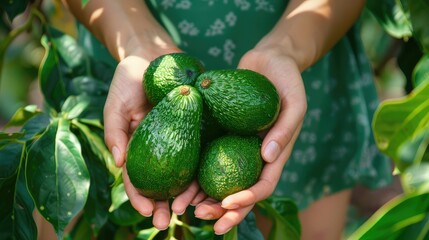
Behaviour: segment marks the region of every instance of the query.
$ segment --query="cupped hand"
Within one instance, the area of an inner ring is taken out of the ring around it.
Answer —
[[[155,201],[140,194],[130,181],[125,167],[126,151],[129,140],[132,134],[140,122],[152,108],[149,103],[144,93],[142,85],[142,80],[145,70],[149,65],[151,60],[137,55],[131,55],[119,62],[114,74],[105,105],[104,110],[104,124],[105,142],[111,151],[117,167],[123,167],[123,179],[126,192],[133,207],[144,216],[153,216],[153,225],[160,230],[166,229],[170,222],[170,210],[168,201]],[[182,214],[198,192],[199,188],[197,183],[192,183],[188,189],[183,193],[175,198],[171,209],[178,214]]]
[[[218,219],[213,227],[216,234],[223,234],[227,232],[234,226],[240,223],[252,209],[256,203],[268,197],[273,193],[282,172],[284,166],[291,153],[293,145],[300,131],[306,110],[307,106],[305,91],[303,81],[298,67],[293,59],[279,49],[273,48],[254,49],[245,54],[241,60],[238,67],[255,71],[264,75],[273,83],[277,90],[281,99],[281,107],[279,115],[275,123],[264,137],[261,149],[261,154],[266,163],[263,169],[258,182],[250,188],[231,195],[225,198],[222,202],[218,202],[210,198],[207,198],[199,203],[195,210],[195,215],[202,219]]]

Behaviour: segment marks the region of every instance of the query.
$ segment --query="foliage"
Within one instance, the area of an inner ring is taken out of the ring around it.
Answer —
[[[429,54],[429,29],[426,23],[429,21],[429,2],[425,0],[385,0],[381,1],[369,1],[368,7],[385,31],[402,42],[402,46],[406,48],[410,41],[416,41],[419,53],[411,52],[416,56],[421,56],[420,60],[411,65],[406,66],[402,65],[402,69],[413,87],[408,95],[398,99],[386,100],[379,107],[374,117],[373,124],[374,135],[379,149],[392,158],[395,163],[396,171],[401,177],[401,182],[405,191],[403,195],[397,197],[382,207],[349,238],[352,239],[429,239],[429,233],[429,98],[429,66],[428,62]],[[398,60],[399,64],[409,62],[403,59],[410,59],[408,54],[401,54]]]
[[[55,28],[44,15],[39,1],[14,0],[0,3],[0,12],[8,18],[3,24],[9,28],[5,39],[0,46],[0,69],[8,46],[22,33],[32,30],[31,26],[35,21],[40,25],[43,33],[40,41],[45,50],[45,54],[39,69],[39,84],[47,107],[41,109],[33,105],[20,108],[0,133],[0,191],[2,192],[0,216],[0,239],[37,239],[37,228],[32,213],[37,210],[54,228],[58,239],[122,239],[130,236],[136,239],[173,239],[179,236],[184,236],[188,239],[237,239],[240,233],[239,228],[235,228],[223,236],[215,236],[213,229],[213,222],[194,219],[190,208],[183,216],[173,215],[168,229],[164,231],[156,230],[151,223],[152,219],[141,216],[131,205],[125,192],[121,176],[121,169],[116,168],[112,156],[104,142],[102,112],[113,71],[87,54],[74,38]],[[257,203],[275,223],[276,230],[270,235],[270,239],[299,239],[299,223],[295,204],[288,199],[274,200]],[[10,24],[15,17],[23,13],[28,14],[25,23],[13,29]],[[65,232],[65,227],[73,220],[77,221],[70,232]],[[248,224],[246,231],[257,232],[256,226]],[[259,234],[253,234],[252,239],[258,239]],[[84,6],[89,0],[82,0]]]

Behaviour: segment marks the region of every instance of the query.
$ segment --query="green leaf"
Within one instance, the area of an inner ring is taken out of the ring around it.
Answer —
[[[408,18],[407,13],[397,1],[393,0],[372,0],[367,2],[366,7],[377,20],[384,29],[392,36],[398,38],[407,38],[412,36],[411,29],[411,25]]]
[[[115,180],[119,178],[122,170],[121,168],[116,167],[113,157],[105,144],[103,135],[102,131],[92,128],[89,126],[78,121],[71,122],[77,127],[80,132],[80,137],[90,148],[92,152],[97,158],[97,159],[101,160],[112,176],[114,176]]]
[[[300,239],[300,227],[298,217],[298,211],[296,206],[293,201],[287,199],[283,199],[265,200],[261,201],[257,203],[257,206],[263,210],[266,214],[273,222],[273,226],[270,233],[269,238],[271,240],[291,239],[292,240],[296,239]],[[283,210],[279,211],[274,208],[273,203],[269,201],[273,201],[275,205],[279,204],[283,201]],[[285,216],[284,213],[288,213]]]
[[[398,149],[404,142],[415,138],[419,132],[423,129],[427,128],[429,119],[429,98],[426,97],[429,95],[429,81],[418,88],[414,89],[414,91],[404,98],[392,100],[388,100],[381,103],[374,115],[372,126],[376,142],[380,150],[392,157],[399,169],[402,170],[410,163],[402,162],[398,155]]]
[[[183,222],[182,226],[184,230],[183,232],[184,234],[184,239],[194,240],[212,240],[218,236],[214,234],[213,225],[213,223],[208,223],[201,225],[203,226],[198,226],[188,225],[187,223]]]
[[[126,202],[120,205],[120,207],[109,213],[109,219],[116,224],[120,226],[127,226],[136,224],[142,221],[147,218],[143,216],[136,210],[134,208],[131,204],[130,201],[126,201]]]
[[[65,238],[65,240],[75,240],[92,239],[96,239],[93,237],[91,225],[84,217],[80,217],[73,228],[72,228],[70,232]]]
[[[24,146],[16,144],[14,144],[7,147],[17,146],[19,150],[19,154],[7,155],[1,155],[5,152],[0,150],[0,156],[2,160],[5,159],[10,162],[18,163],[14,171],[14,174],[2,180],[0,186],[0,191],[3,195],[0,199],[0,239],[23,240],[37,240],[37,230],[36,225],[33,219],[33,213],[34,205],[31,198],[28,193],[25,183],[24,173],[24,169],[25,155]],[[4,169],[1,168],[3,174]]]
[[[410,139],[406,139],[398,148],[398,156],[403,166],[408,166],[412,164],[417,165],[421,163],[429,145],[429,126],[426,128],[424,128],[419,131],[414,138]],[[429,114],[428,117],[429,119]]]
[[[418,223],[425,219],[428,214],[429,202],[429,192],[417,192],[419,193],[408,194],[395,198],[384,205],[376,212],[356,231],[349,237],[350,240],[355,239],[404,239],[397,237],[408,227]]]
[[[262,234],[262,233],[257,226],[254,212],[249,212],[245,218],[237,225],[237,229],[238,239],[257,240],[263,240],[264,238]]]
[[[60,109],[62,104],[70,93],[68,93],[66,88],[72,79],[80,75],[86,75],[90,71],[89,58],[73,37],[67,35],[51,27],[46,28],[47,34],[42,39],[42,44],[45,48],[46,52],[39,71],[40,85],[43,94],[47,103],[58,112]]]
[[[78,95],[80,96],[69,96],[65,101],[61,109],[61,112],[65,115],[67,119],[71,119],[78,118],[90,105],[91,101],[90,97],[82,95]]]
[[[425,53],[429,53],[429,30],[428,26],[429,18],[429,2],[426,0],[408,0],[407,2],[410,13],[410,17],[412,25],[413,31],[413,35],[418,41],[422,47]]]
[[[234,226],[232,229],[225,234],[223,236],[223,240],[238,240],[238,235],[237,226]]]
[[[72,95],[78,95],[82,94],[94,96],[106,96],[108,92],[110,86],[106,83],[96,79],[90,76],[79,76],[74,78],[73,78],[68,86],[68,92]]]
[[[12,22],[13,19],[18,15],[24,12],[27,7],[28,1],[29,0],[6,0],[0,2],[0,10],[4,11],[6,12],[8,16],[10,21]]]
[[[412,74],[412,81],[414,85],[414,87],[417,87],[424,83],[429,81],[429,53],[427,54],[425,54],[419,61],[415,67]]]
[[[33,199],[38,210],[44,218],[52,224],[57,234],[58,238],[62,238],[63,232],[66,226],[79,211],[84,207],[88,194],[90,181],[88,171],[81,153],[81,147],[79,142],[75,135],[70,131],[70,122],[65,119],[55,119],[39,139],[34,142],[28,152],[28,161],[26,171],[26,177],[28,189]]]
[[[16,141],[25,136],[25,132],[16,132],[14,133],[0,132],[0,150],[6,146]]]
[[[109,209],[110,212],[114,211],[119,208],[122,204],[129,200],[129,199],[125,191],[124,183],[123,182],[122,177],[118,177],[114,184],[114,185],[112,188],[111,194],[112,204]]]
[[[4,129],[7,129],[11,127],[19,127],[23,126],[26,122],[35,116],[41,113],[41,110],[35,105],[27,105],[29,106],[22,107],[18,109],[12,117],[10,121],[5,125]]]
[[[429,239],[428,230],[429,232],[429,215],[426,215],[424,219],[421,221],[415,224],[406,227],[402,230],[400,236],[399,234],[398,239],[412,239],[425,240]]]
[[[111,182],[108,171],[99,159],[93,154],[86,143],[82,143],[83,156],[86,161],[90,175],[90,185],[88,197],[86,204],[84,208],[84,216],[90,224],[92,230],[95,236],[97,236],[101,228],[105,225],[108,220],[108,209],[111,204],[110,191]]]
[[[160,231],[154,227],[152,227],[152,228],[140,230],[137,235],[136,238],[136,240],[151,240],[155,239],[156,236]]]
[[[15,144],[11,144],[0,150],[0,187],[2,182],[6,179],[10,178],[17,173],[18,169],[18,167],[21,161],[21,157],[23,149],[23,145],[14,143]]]
[[[417,191],[421,192],[425,192],[423,191],[429,192],[429,163],[423,163],[419,165],[415,165],[411,166],[405,170],[401,176],[401,182],[405,192],[415,192]]]

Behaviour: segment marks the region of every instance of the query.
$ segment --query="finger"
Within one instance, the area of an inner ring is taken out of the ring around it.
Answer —
[[[174,200],[172,204],[172,211],[178,215],[182,215],[186,210],[187,207],[198,193],[199,189],[198,183],[195,181],[193,181],[186,191],[177,196]]]
[[[292,100],[289,102],[283,101],[281,109],[278,117],[276,122],[267,134],[264,139],[261,149],[262,158],[267,162],[272,162],[276,160],[279,156],[282,151],[289,143],[292,139],[293,135],[300,129],[301,123],[303,119],[305,114],[306,104],[304,99],[302,99],[302,102],[295,103],[296,100]]]
[[[141,195],[138,191],[132,184],[129,179],[126,169],[124,165],[122,174],[125,190],[132,206],[142,215],[146,217],[150,217],[152,214],[154,207],[154,203],[152,200],[145,197]]]
[[[218,220],[216,222],[213,227],[214,227],[215,234],[220,235],[227,233],[233,227],[239,224],[247,215],[252,209],[253,205],[249,206],[247,206],[247,207],[234,210],[229,210]]]
[[[170,221],[170,214],[169,205],[168,201],[157,201],[155,204],[154,214],[152,224],[159,230],[164,230],[168,228]]]
[[[280,96],[281,102],[280,112],[275,123],[265,137],[261,149],[261,153],[264,160],[268,162],[272,162],[276,160],[285,147],[291,140],[295,132],[299,131],[299,127],[304,117],[307,107],[307,101],[302,78],[298,70],[294,68],[289,68],[288,73],[289,78],[286,84],[285,79],[277,80],[279,82],[275,85]]]
[[[190,205],[195,206],[201,202],[205,199],[207,198],[207,196],[203,191],[199,191],[198,193],[191,202]]]
[[[116,165],[119,167],[123,165],[125,161],[125,157],[126,147],[128,143],[129,121],[126,116],[128,116],[120,109],[124,109],[120,105],[118,101],[109,100],[109,97],[105,104],[104,111],[104,134],[105,142],[112,154]]]
[[[219,202],[211,198],[207,198],[196,206],[195,211],[194,210],[195,217],[205,220],[209,220],[216,219],[220,218],[226,211],[226,210],[222,208]]]
[[[235,209],[253,205],[257,202],[267,198],[272,194],[283,171],[284,166],[291,153],[293,144],[288,144],[285,148],[281,153],[279,159],[271,163],[267,163],[265,164],[260,177],[257,183],[248,189],[244,190],[228,196],[223,200],[221,206],[226,209]],[[292,138],[291,142],[295,141],[299,134],[299,132],[295,132]]]

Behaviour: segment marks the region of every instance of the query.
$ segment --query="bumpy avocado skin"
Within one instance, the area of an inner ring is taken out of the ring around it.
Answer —
[[[150,63],[144,74],[143,81],[143,88],[150,103],[154,105],[158,104],[171,90],[180,85],[193,85],[198,75],[204,71],[204,68],[201,62],[196,58],[186,53],[173,53],[162,55],[150,62]]]
[[[263,160],[260,153],[261,139],[256,136],[247,136],[227,135],[217,139],[210,143],[204,151],[201,161],[198,174],[198,181],[200,186],[207,195],[219,201],[229,195],[248,188],[255,184],[258,180],[263,166]]]
[[[207,104],[214,118],[226,129],[232,132],[240,134],[252,134],[269,128],[275,121],[278,115],[280,108],[280,98],[273,84],[263,75],[253,71],[244,69],[227,69],[223,70],[213,70],[202,73],[197,79],[195,85],[202,95],[205,103]]]
[[[158,200],[165,200],[177,195],[186,189],[194,178],[198,169],[200,149],[200,131],[202,112],[202,98],[198,91],[192,86],[179,86],[174,89],[157,105],[149,112],[139,125],[133,134],[129,143],[127,151],[126,166],[131,183],[146,197]]]

